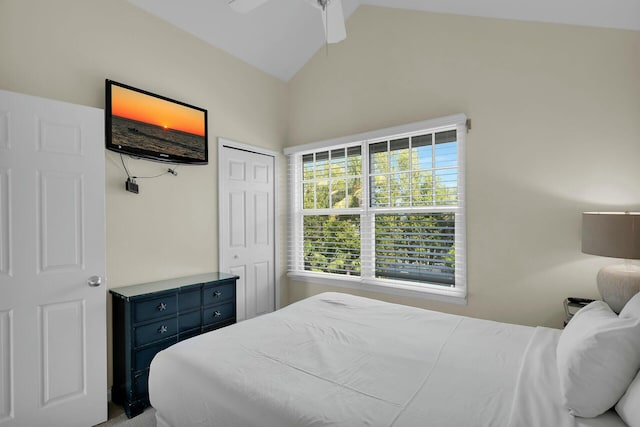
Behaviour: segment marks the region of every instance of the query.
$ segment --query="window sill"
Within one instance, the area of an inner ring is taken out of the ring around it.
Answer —
[[[466,291],[460,289],[446,288],[439,289],[439,286],[429,285],[420,288],[392,281],[382,281],[370,282],[359,277],[343,277],[331,275],[297,272],[289,272],[288,277],[296,281],[307,283],[325,285],[358,290],[363,290],[392,295],[420,298],[461,305],[467,305]]]

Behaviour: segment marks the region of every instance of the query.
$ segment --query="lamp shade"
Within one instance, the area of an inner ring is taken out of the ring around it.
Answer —
[[[640,259],[640,212],[585,212],[582,216],[582,252],[587,254],[598,255],[608,257],[628,259]]]

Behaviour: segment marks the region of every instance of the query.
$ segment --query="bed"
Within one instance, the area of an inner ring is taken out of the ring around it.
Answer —
[[[186,340],[158,353],[151,364],[149,382],[150,402],[155,409],[158,427],[207,426],[234,427],[391,426],[398,427],[431,426],[495,426],[614,427],[626,425],[613,409],[593,418],[574,417],[565,407],[556,356],[561,331],[542,327],[534,328],[452,315],[373,300],[340,293],[323,293],[290,305],[278,311]]]

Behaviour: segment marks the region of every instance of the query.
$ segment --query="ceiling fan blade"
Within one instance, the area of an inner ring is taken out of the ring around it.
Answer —
[[[245,13],[249,12],[258,7],[264,3],[269,0],[227,0],[229,7],[235,11],[241,13]]]
[[[326,34],[326,39],[327,43],[338,43],[346,38],[346,31],[342,5],[342,0],[330,0],[326,6],[325,10],[322,14],[324,27]]]

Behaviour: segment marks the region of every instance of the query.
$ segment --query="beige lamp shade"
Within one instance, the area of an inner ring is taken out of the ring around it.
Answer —
[[[582,252],[588,254],[625,259],[640,259],[640,212],[584,212],[582,220]]]
[[[582,231],[582,253],[629,260],[634,259],[640,259],[640,212],[587,212],[583,214]],[[599,271],[597,277],[597,286],[602,299],[618,314],[629,299],[640,290],[640,267],[630,264],[627,260],[626,264],[606,266]]]

